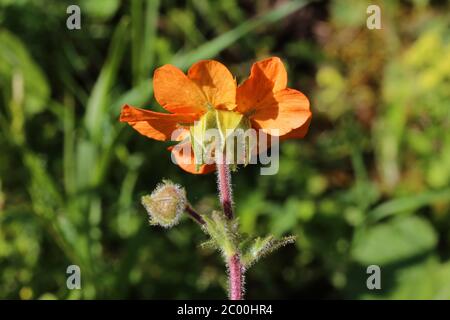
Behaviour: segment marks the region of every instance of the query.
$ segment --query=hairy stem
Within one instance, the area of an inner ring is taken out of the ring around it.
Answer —
[[[205,223],[204,219],[201,216],[201,215],[196,212],[190,204],[188,204],[185,210],[188,215],[199,224],[202,225],[206,224]]]
[[[229,296],[230,300],[243,300],[243,269],[240,260],[239,254],[235,254],[230,257],[228,262],[229,276]]]
[[[230,169],[226,161],[225,153],[219,152],[216,155],[216,162],[219,196],[220,200],[225,216],[231,221],[234,217],[232,195],[232,190]],[[239,252],[236,252],[228,258],[227,265],[229,273],[229,296],[230,300],[242,300],[244,288],[243,279],[243,267],[240,260]]]
[[[228,165],[225,160],[226,160],[225,154],[221,152],[217,152],[216,159],[216,163],[218,184],[218,188],[220,201],[225,215],[229,220],[233,219],[234,213],[233,215],[232,198],[232,191],[230,170]]]

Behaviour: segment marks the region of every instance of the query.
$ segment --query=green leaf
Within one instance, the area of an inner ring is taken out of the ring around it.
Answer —
[[[226,258],[233,256],[238,250],[238,243],[240,239],[237,228],[237,221],[230,221],[226,218],[222,212],[213,211],[211,216],[205,215],[202,216],[205,221],[205,225],[203,225],[203,228],[206,233],[210,235],[211,239],[215,245],[215,246],[210,243],[209,242],[208,246],[212,246],[218,248],[224,256]]]
[[[418,300],[446,300],[450,298],[450,262],[441,263],[439,257],[435,256],[431,256],[427,258],[407,265],[400,264],[393,268],[382,268],[381,290],[367,290],[364,280],[359,278],[350,280],[355,286],[359,288],[359,292],[356,297],[359,299],[363,299]]]
[[[75,148],[75,117],[73,101],[71,101],[64,106],[59,106],[63,111],[63,128],[64,134],[63,157],[64,181],[64,187],[67,194],[71,195],[75,192],[76,188],[76,177]]]
[[[131,40],[133,81],[135,85],[139,84],[149,76],[154,62],[154,57],[156,37],[158,14],[160,0],[145,1],[141,0],[133,0],[131,3]]]
[[[7,99],[13,102],[17,105],[23,106],[25,114],[29,116],[42,111],[48,101],[50,94],[50,89],[46,77],[38,65],[33,59],[20,39],[11,33],[5,30],[0,30],[0,81],[5,89],[3,93]]]
[[[221,249],[217,247],[217,243],[213,240],[212,239],[205,241],[200,244],[200,248],[207,250],[219,250]]]
[[[428,221],[420,217],[414,216],[400,216],[387,222],[372,227],[366,230],[362,230],[355,238],[355,242],[352,251],[352,255],[355,260],[364,265],[374,264],[381,265],[394,263],[402,260],[419,256],[433,249],[437,242],[437,235],[435,231]]]
[[[110,103],[110,96],[113,85],[116,80],[117,74],[124,51],[127,37],[128,19],[123,18],[115,30],[107,59],[94,86],[93,90],[88,100],[86,109],[85,120],[86,127],[90,135],[96,140],[100,140],[102,136],[104,120],[110,118],[110,113],[107,105]]]
[[[84,237],[77,233],[75,226],[61,210],[64,204],[61,194],[60,194],[52,177],[48,174],[43,161],[34,154],[25,150],[24,153],[24,163],[31,175],[31,183],[28,188],[32,200],[33,210],[39,218],[41,218],[48,226],[56,242],[64,252],[68,258],[87,267],[85,251]]]
[[[143,0],[131,0],[130,3],[131,25],[131,56],[133,80],[135,85],[139,83],[139,79],[141,75],[141,68],[142,42],[144,37],[142,36],[143,24]]]
[[[394,299],[431,299],[446,300],[450,298],[450,265],[448,262],[444,264],[439,263],[439,260],[436,256],[421,263],[416,264],[400,270],[396,273],[395,280],[397,281],[394,289],[389,292],[389,298]]]
[[[82,13],[85,12],[90,16],[96,18],[100,20],[107,20],[111,18],[116,12],[120,6],[120,0],[98,0],[94,1],[90,0],[80,0],[80,3],[79,3]]]
[[[267,255],[288,244],[294,243],[296,238],[295,236],[290,236],[284,237],[280,239],[275,239],[272,234],[263,238],[259,237],[249,241],[242,243],[241,247],[242,257],[241,259],[244,266],[247,269],[257,262],[261,258]]]
[[[138,85],[132,88],[121,95],[116,101],[112,103],[110,111],[113,114],[117,116],[120,114],[121,107],[125,104],[136,105],[142,105],[152,98],[153,90],[152,79],[148,79],[143,81]],[[125,126],[121,126],[122,128]]]
[[[388,216],[405,212],[410,212],[416,210],[421,207],[432,204],[438,202],[450,202],[450,189],[445,189],[443,190],[428,191],[423,193],[405,197],[401,198],[394,199],[381,204],[372,210],[368,215],[367,219],[372,222],[377,221]]]

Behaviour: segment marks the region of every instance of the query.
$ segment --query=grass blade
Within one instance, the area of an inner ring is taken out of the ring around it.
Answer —
[[[173,60],[173,64],[183,69],[184,69],[201,59],[206,59],[211,58],[218,54],[221,51],[229,46],[248,33],[263,25],[273,23],[283,18],[310,3],[306,1],[291,1],[278,7],[263,15],[251,19],[243,23],[237,27],[225,33],[197,48],[197,49],[185,54],[176,55]]]
[[[404,212],[416,210],[424,206],[443,201],[450,202],[450,189],[446,189],[438,191],[425,192],[421,194],[395,199],[383,203],[375,208],[369,213],[367,218],[369,222],[374,222],[389,216],[397,214]]]
[[[107,59],[102,69],[87,103],[87,108],[85,116],[85,124],[89,134],[96,140],[101,139],[103,117],[106,112],[109,101],[109,93],[115,81],[120,64],[124,53],[127,36],[128,19],[123,18],[116,29],[113,36]]]

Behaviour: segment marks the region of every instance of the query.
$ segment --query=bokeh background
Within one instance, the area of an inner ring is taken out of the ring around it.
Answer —
[[[450,77],[449,8],[445,1],[309,1],[237,0],[133,0],[129,1],[107,0],[0,0],[0,298],[25,299],[54,298],[62,299],[119,298],[225,298],[226,273],[219,254],[198,247],[207,237],[187,217],[171,231],[149,226],[139,197],[150,192],[163,177],[185,185],[190,200],[202,213],[218,207],[214,175],[198,176],[187,174],[171,163],[166,144],[148,140],[117,120],[122,102],[159,110],[153,98],[151,77],[154,69],[169,62],[185,69],[200,59],[213,58],[225,63],[242,82],[254,61],[274,55],[282,58],[289,72],[289,86],[301,90],[310,97],[314,116],[308,136],[302,140],[282,143],[279,174],[260,177],[258,165],[241,168],[233,177],[237,213],[240,218],[242,232],[253,234],[297,235],[298,241],[261,261],[248,272],[246,298],[397,299],[403,298],[450,299]],[[72,263],[82,267],[82,291],[66,289],[66,267]],[[372,264],[382,267],[382,290],[368,291],[366,268]],[[366,24],[368,4],[381,5],[382,30],[368,30]],[[81,30],[66,29],[66,7],[77,3],[81,9]]]

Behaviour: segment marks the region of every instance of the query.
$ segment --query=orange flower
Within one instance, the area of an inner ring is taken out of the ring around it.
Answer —
[[[155,98],[160,105],[170,113],[155,112],[124,105],[121,112],[120,121],[128,123],[141,134],[156,140],[165,141],[170,139],[173,132],[177,129],[182,129],[176,140],[182,144],[189,143],[189,130],[192,125],[210,110],[221,110],[236,113],[248,120],[252,128],[262,130],[266,133],[278,136],[282,139],[291,138],[302,138],[306,135],[312,115],[307,97],[299,91],[287,87],[287,73],[280,59],[276,57],[272,57],[253,64],[249,78],[238,87],[230,71],[222,64],[213,60],[206,60],[198,62],[191,67],[186,75],[179,69],[171,65],[164,65],[155,71],[153,81]],[[181,168],[191,173],[202,174],[214,171],[215,165],[201,165],[197,171],[194,159],[182,159],[187,156],[181,153],[182,148],[177,148],[169,147]],[[189,156],[193,157],[192,151]]]

